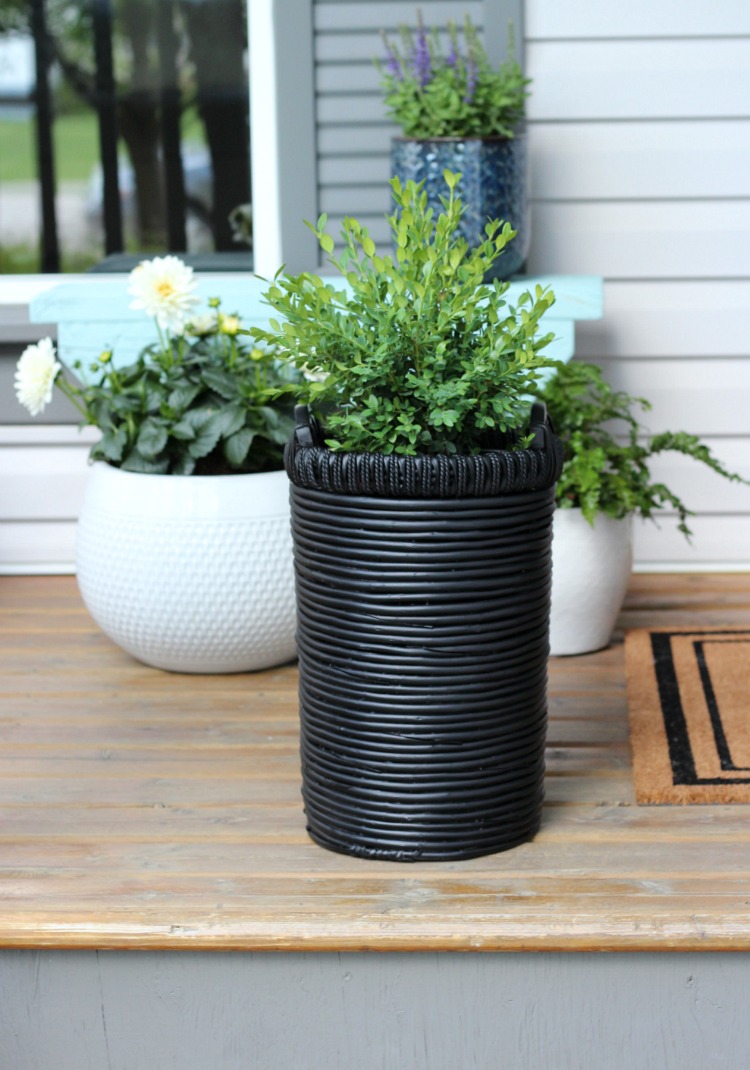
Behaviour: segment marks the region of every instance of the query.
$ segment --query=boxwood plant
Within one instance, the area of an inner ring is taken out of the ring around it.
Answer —
[[[308,377],[302,394],[323,425],[330,449],[404,454],[476,452],[495,434],[520,430],[529,415],[525,397],[534,390],[539,369],[548,363],[542,352],[553,335],[540,333],[540,318],[555,300],[551,291],[538,287],[522,295],[514,307],[506,301],[507,282],[484,283],[485,275],[515,234],[508,223],[488,222],[485,240],[472,250],[457,233],[462,207],[457,191],[461,175],[445,171],[447,196],[442,199],[443,211],[435,218],[421,185],[391,180],[396,211],[388,218],[395,240],[395,256],[379,256],[367,229],[351,217],[343,222],[342,247],[338,252],[323,215],[312,228],[331,263],[341,274],[341,281],[325,281],[315,274],[276,275],[264,298],[280,318],[271,318],[268,330],[253,328],[251,333],[259,344],[273,346]]]

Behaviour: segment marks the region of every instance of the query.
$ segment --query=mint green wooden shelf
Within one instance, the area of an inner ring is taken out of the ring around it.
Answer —
[[[79,359],[85,369],[105,349],[113,350],[113,361],[118,367],[130,363],[143,347],[155,341],[156,334],[153,322],[142,312],[132,311],[129,307],[131,299],[127,292],[127,276],[95,275],[85,280],[60,284],[32,299],[29,313],[32,323],[56,325],[60,359],[69,366]],[[556,297],[555,304],[544,317],[543,326],[555,334],[555,340],[547,351],[550,356],[563,361],[572,358],[575,347],[575,321],[598,319],[603,315],[603,284],[601,278],[593,276],[537,276],[512,280],[506,298],[512,306],[524,291],[538,284],[551,287]],[[241,315],[244,326],[266,325],[270,311],[261,298],[269,284],[253,276],[234,273],[227,275],[196,275],[198,283],[197,293],[203,307],[197,310],[205,313],[208,298],[220,297],[224,313]],[[340,276],[330,280],[341,285]]]

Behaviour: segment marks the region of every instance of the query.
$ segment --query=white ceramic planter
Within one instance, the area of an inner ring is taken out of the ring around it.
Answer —
[[[78,527],[77,554],[78,582],[85,604],[102,630],[117,644],[140,661],[162,669],[198,673],[228,673],[266,668],[294,658],[296,619],[287,473],[283,472],[218,476],[170,476],[130,473],[99,462],[91,468]]]
[[[554,515],[553,536],[552,600],[550,628],[550,646],[552,655],[574,655],[601,649],[608,644],[624,599],[632,567],[632,515],[616,521],[601,514],[597,516],[593,528],[585,519],[580,509],[558,509]]]

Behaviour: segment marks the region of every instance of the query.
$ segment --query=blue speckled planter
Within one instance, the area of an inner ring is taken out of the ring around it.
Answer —
[[[446,169],[463,174],[459,191],[465,209],[459,231],[472,247],[485,240],[484,227],[489,219],[509,221],[518,234],[496,262],[491,277],[505,279],[519,272],[528,254],[530,241],[526,135],[520,134],[511,139],[497,138],[444,138],[428,139],[393,138],[391,153],[391,172],[404,183],[409,180],[424,182],[429,204],[438,214],[442,209],[440,198],[448,193],[442,173]]]

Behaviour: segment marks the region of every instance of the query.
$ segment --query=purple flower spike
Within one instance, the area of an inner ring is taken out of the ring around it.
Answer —
[[[467,59],[467,74],[466,89],[463,102],[469,105],[473,100],[477,84],[478,72],[476,61],[472,52],[469,52]]]
[[[386,69],[389,74],[401,81],[403,81],[403,73],[400,61],[393,51],[389,51],[387,55],[386,64]]]
[[[453,45],[451,45],[451,49],[446,59],[446,65],[451,68],[455,68],[458,63],[458,56],[455,49]]]
[[[432,76],[431,57],[425,28],[420,18],[417,30],[416,44],[411,57],[413,74],[422,89],[430,82]]]
[[[385,34],[381,30],[381,34],[386,53],[386,57],[385,68],[387,73],[399,81],[404,81],[404,72],[401,64],[401,60]]]

